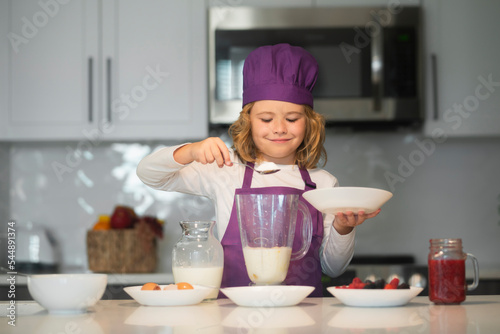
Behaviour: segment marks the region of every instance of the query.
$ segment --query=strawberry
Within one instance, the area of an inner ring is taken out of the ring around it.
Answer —
[[[352,289],[362,289],[364,288],[366,284],[362,282],[361,278],[355,277],[351,283],[349,284],[349,288]]]
[[[398,278],[394,278],[390,281],[389,286],[390,284],[393,289],[397,289],[399,284],[399,280]]]

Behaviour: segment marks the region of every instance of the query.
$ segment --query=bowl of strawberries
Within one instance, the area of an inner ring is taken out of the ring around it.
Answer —
[[[351,283],[347,285],[328,287],[326,290],[344,304],[348,306],[365,307],[389,307],[402,306],[407,304],[415,297],[422,292],[423,288],[419,287],[412,287],[405,283],[401,283],[398,278],[393,278],[389,283],[382,279],[375,281],[363,281],[356,276]]]

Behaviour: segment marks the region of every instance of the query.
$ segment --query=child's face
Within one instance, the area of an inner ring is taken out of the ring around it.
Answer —
[[[280,164],[293,164],[295,160],[295,154],[297,149],[304,139],[306,128],[306,116],[304,106],[287,102],[268,100],[263,100],[255,102],[250,112],[250,120],[251,124],[252,138],[256,146],[262,154],[261,159]]]

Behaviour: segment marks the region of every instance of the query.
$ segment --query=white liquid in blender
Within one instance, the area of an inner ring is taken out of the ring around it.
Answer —
[[[202,268],[182,267],[173,267],[172,269],[175,283],[186,282],[192,284],[206,285],[207,286],[214,287],[213,291],[205,299],[216,299],[218,295],[219,290],[221,283],[223,272],[223,267],[206,267]]]
[[[244,247],[243,252],[248,275],[252,282],[259,284],[277,284],[281,283],[285,280],[287,273],[291,256],[292,249],[289,247],[275,247],[271,248],[251,247]]]

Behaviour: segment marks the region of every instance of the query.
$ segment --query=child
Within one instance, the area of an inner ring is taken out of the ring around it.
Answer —
[[[220,138],[209,138],[198,142],[163,148],[144,158],[138,166],[137,174],[144,183],[156,189],[206,196],[215,202],[218,234],[224,249],[224,269],[222,287],[248,285],[249,281],[245,267],[234,200],[235,193],[250,192],[271,194],[280,192],[280,188],[286,187],[299,195],[311,189],[338,186],[337,178],[316,166],[322,160],[326,161],[326,153],[323,145],[325,137],[324,121],[322,116],[313,111],[313,101],[312,90],[316,81],[318,66],[313,56],[303,49],[285,44],[256,48],[245,60],[243,72],[243,108],[237,121],[231,125],[229,131],[233,140],[233,149],[229,149]],[[319,212],[300,196],[300,200],[307,205],[313,219],[313,236],[309,252],[300,260],[291,262],[285,284],[316,286],[311,296],[322,296],[321,272],[333,277],[340,275],[346,268],[352,258],[354,246],[355,226],[360,225],[365,219],[375,217],[381,209],[369,215],[363,212],[332,215]],[[261,175],[232,161],[257,166],[264,162],[274,162],[281,170],[275,174]]]

